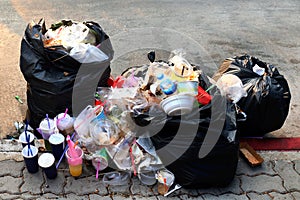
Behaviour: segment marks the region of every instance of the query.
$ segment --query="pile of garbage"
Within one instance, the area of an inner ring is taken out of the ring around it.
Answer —
[[[40,156],[38,165],[44,169],[48,178],[56,178],[55,172],[63,158],[67,158],[71,176],[80,176],[82,172],[82,159],[89,160],[95,168],[97,180],[100,172],[109,168],[111,172],[103,174],[102,182],[107,185],[115,185],[126,184],[132,175],[137,176],[143,184],[152,185],[158,181],[158,190],[160,194],[169,195],[172,184],[176,190],[182,187],[193,188],[228,185],[234,177],[238,161],[239,136],[253,131],[253,135],[261,135],[280,128],[286,118],[289,106],[290,96],[287,82],[274,66],[264,63],[253,57],[247,55],[226,59],[212,79],[203,72],[203,66],[195,66],[185,59],[183,50],[174,50],[167,61],[156,61],[154,51],[148,53],[149,63],[142,66],[130,67],[114,79],[106,73],[96,73],[95,77],[101,77],[92,97],[84,96],[90,100],[80,102],[84,105],[78,116],[74,117],[71,108],[71,96],[74,85],[74,79],[81,63],[97,65],[96,71],[103,72],[100,63],[109,64],[113,53],[111,46],[103,43],[109,38],[97,23],[74,23],[70,21],[62,21],[47,30],[41,24],[29,25],[25,32],[26,37],[22,40],[21,69],[29,85],[28,94],[28,105],[31,116],[27,116],[29,123],[45,141],[53,155],[53,162],[45,164]],[[27,127],[20,139],[24,145],[23,155],[26,163],[35,156],[28,150],[33,149]],[[29,46],[40,50],[39,54],[31,50],[30,52],[34,59],[30,61],[25,56]],[[275,127],[269,120],[273,120],[275,116],[280,116]],[[42,80],[49,80],[49,84],[37,85]],[[38,102],[48,96],[50,102]],[[75,70],[69,68],[76,60]],[[34,46],[33,41],[38,41],[39,46]],[[36,72],[32,71],[32,67],[41,70]],[[46,52],[47,56],[41,56],[40,52]],[[56,80],[62,80],[56,88]],[[254,123],[262,123],[262,115],[265,119],[262,125]],[[41,59],[45,65],[39,66]],[[270,102],[270,107],[264,106]],[[66,148],[62,145],[66,141]],[[53,169],[55,159],[57,163]],[[257,132],[253,128],[257,126]]]

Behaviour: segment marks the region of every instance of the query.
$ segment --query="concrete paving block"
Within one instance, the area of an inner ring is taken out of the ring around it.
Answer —
[[[108,187],[109,193],[115,195],[122,195],[129,196],[131,194],[130,189],[131,185],[129,184],[127,185],[121,185],[119,186],[115,185],[117,186],[109,185]]]
[[[197,189],[190,189],[183,188],[179,189],[175,191],[173,192],[175,193],[170,194],[170,196],[173,195],[171,196],[183,195],[194,196],[198,196],[199,194],[199,193]]]
[[[273,165],[272,161],[264,161],[261,166],[253,167],[249,166],[244,159],[240,159],[238,163],[238,165],[236,173],[238,175],[246,175],[253,176],[262,174],[275,175],[276,173],[273,169]]]
[[[179,200],[181,199],[177,196],[172,196],[172,195],[165,197],[163,195],[159,195],[155,197],[159,200],[171,200],[169,199],[175,200]]]
[[[296,200],[300,199],[300,192],[292,192],[291,194]]]
[[[217,196],[209,194],[204,194],[206,195],[201,195],[202,199],[205,200],[248,200],[247,196],[245,194],[241,195],[231,194],[224,194]]]
[[[252,200],[257,200],[255,199],[264,200],[272,200],[272,198],[267,194],[260,194],[252,192],[248,193],[247,192],[247,196]]]
[[[133,179],[132,177],[132,184],[130,188],[131,193],[134,195],[138,194],[139,195],[145,197],[154,196],[154,194],[151,189],[151,187],[144,185],[140,182],[138,178],[134,177]]]
[[[86,195],[78,195],[71,193],[72,194],[68,194],[63,198],[59,198],[61,199],[63,199],[70,200],[68,199],[73,200],[86,200],[90,198]]]
[[[15,177],[19,177],[22,176],[22,171],[25,165],[24,162],[17,162],[13,160],[6,160],[4,161],[0,161],[0,176],[4,176],[7,175]]]
[[[218,195],[230,192],[236,194],[242,194],[243,192],[240,186],[241,182],[240,178],[236,176],[235,176],[231,183],[226,187],[218,187],[206,188],[198,189],[199,194],[203,194],[210,193],[208,194]]]
[[[21,152],[23,147],[22,147],[21,143],[18,142],[18,140],[13,140],[3,139],[1,140],[0,141],[0,151],[3,152]]]
[[[84,195],[89,194],[96,193],[103,196],[108,194],[106,187],[99,181],[101,180],[96,180],[95,177],[91,176],[91,177],[78,178],[76,179],[73,177],[68,177],[66,180],[67,183],[64,189],[65,193],[74,193],[78,195]]]
[[[125,195],[127,196],[125,196],[117,194],[116,195],[112,195],[111,198],[113,200],[132,200],[134,199],[130,196]]]
[[[275,161],[275,165],[274,169],[283,180],[284,186],[288,191],[297,190],[299,190],[300,192],[300,176],[294,169],[293,162],[284,160],[278,160],[280,161]]]
[[[21,187],[21,192],[28,192],[31,194],[40,194],[41,192],[41,187],[44,182],[43,173],[42,175],[42,171],[40,168],[39,171],[36,173],[32,174],[27,171],[27,169],[24,169],[23,172],[24,183]]]
[[[14,200],[20,198],[20,195],[14,195],[7,193],[1,193],[0,195],[0,199],[3,200]]]
[[[109,200],[113,199],[109,196],[101,196],[96,194],[92,194],[90,195],[89,196],[89,200],[100,200],[98,199],[105,200]]]
[[[195,197],[191,197],[191,196],[184,194],[186,195],[180,195],[176,198],[178,198],[182,200],[191,200],[189,199],[195,200],[199,200],[197,199],[202,200],[204,199],[200,196]]]
[[[300,176],[300,159],[298,160],[293,161],[295,166],[295,169]]]
[[[42,187],[44,193],[52,193],[57,195],[62,194],[63,194],[63,191],[65,183],[65,177],[63,173],[58,173],[57,177],[54,179],[47,179],[45,176],[46,180]]]
[[[60,199],[64,196],[60,196],[52,193],[46,193],[44,194],[39,196],[36,200],[40,200],[53,199]]]
[[[262,193],[274,191],[281,192],[286,192],[286,191],[282,184],[282,179],[278,176],[261,175],[252,177],[251,177],[243,175],[241,177],[241,187],[243,191],[248,192],[255,192]]]
[[[20,152],[0,152],[0,161],[7,160],[14,160],[20,162],[24,160],[23,157]]]
[[[270,193],[268,194],[270,195],[272,199],[277,200],[294,200],[294,197],[290,194],[286,193],[288,194],[282,194],[275,192]]]
[[[19,193],[19,188],[22,183],[22,178],[20,177],[21,178],[16,178],[9,176],[3,176],[5,177],[0,177],[0,193],[5,192],[11,193],[14,194]]]
[[[136,200],[156,200],[158,199],[154,196],[148,197],[138,196],[134,196],[133,199]]]
[[[35,195],[28,193],[24,193],[20,195],[20,198],[23,200],[34,200],[39,197],[41,196],[39,195]]]

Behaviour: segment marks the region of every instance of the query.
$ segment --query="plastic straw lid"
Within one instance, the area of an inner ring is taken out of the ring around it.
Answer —
[[[43,168],[47,168],[51,166],[52,166],[55,161],[55,160],[54,156],[50,153],[44,153],[39,157],[38,162],[39,166]]]

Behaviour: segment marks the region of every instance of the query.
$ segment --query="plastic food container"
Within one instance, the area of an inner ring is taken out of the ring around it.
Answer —
[[[149,185],[153,185],[155,184],[157,180],[156,179],[155,172],[151,171],[150,172],[146,172],[140,173],[138,175],[139,180],[144,184],[147,185],[151,186]]]
[[[172,116],[184,115],[189,113],[192,111],[194,102],[195,101],[195,97],[187,94],[177,95],[171,96],[163,100],[160,104],[163,109],[167,115]]]

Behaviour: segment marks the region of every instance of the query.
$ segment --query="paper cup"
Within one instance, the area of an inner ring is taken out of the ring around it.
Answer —
[[[22,132],[19,137],[19,143],[20,141],[23,147],[24,148],[28,143],[26,139],[26,135],[25,132]],[[27,130],[27,135],[29,140],[30,146],[34,146],[35,145],[34,142],[34,138],[35,138],[34,134],[28,131]]]
[[[39,167],[38,162],[38,151],[37,147],[33,146],[30,145],[31,152],[29,151],[28,146],[27,144],[22,150],[22,154],[25,162],[26,167],[29,173],[34,173],[38,172]],[[32,155],[31,153],[32,151]]]
[[[53,179],[57,177],[57,170],[55,166],[55,160],[54,156],[50,153],[44,153],[39,157],[38,162],[39,166],[42,168],[48,179]]]
[[[63,153],[64,149],[64,144],[65,138],[62,134],[58,133],[54,134],[52,134],[49,139],[49,140],[51,147],[53,155],[55,158],[55,160],[59,160]]]

